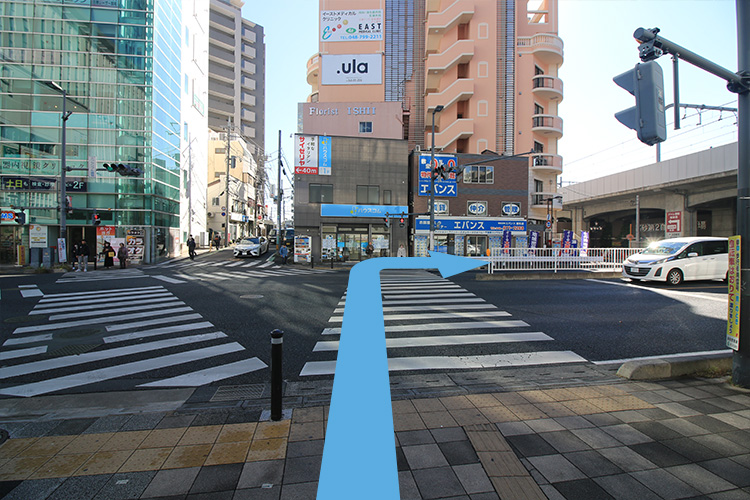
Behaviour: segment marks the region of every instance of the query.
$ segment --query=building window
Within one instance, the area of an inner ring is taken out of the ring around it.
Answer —
[[[463,182],[467,183],[490,184],[494,183],[494,166],[478,165],[471,165],[466,167],[463,173]]]
[[[544,75],[544,71],[538,66],[535,65],[535,76],[542,75]]]
[[[392,202],[392,191],[390,190],[384,190],[383,193],[383,204],[386,205],[390,205]]]
[[[359,122],[359,133],[372,133],[372,122]]]
[[[543,181],[539,180],[534,180],[534,192],[538,194],[533,195],[532,205],[540,205],[544,204],[544,197],[543,192],[544,186]]]
[[[473,216],[487,216],[487,201],[467,201],[467,214]]]
[[[534,114],[537,115],[543,115],[544,113],[544,108],[538,104],[536,102],[534,105]]]
[[[184,90],[185,94],[188,94],[189,92],[189,79],[188,74],[185,74],[184,79]]]
[[[333,184],[315,184],[311,183],[309,186],[309,203],[333,203]]]
[[[469,78],[469,71],[470,73],[469,63],[465,63],[461,64],[457,64],[457,78],[460,79],[465,79]]]
[[[213,197],[212,200],[212,205],[217,206],[220,204],[220,198],[218,197]]]
[[[357,186],[356,203],[359,204],[378,204],[379,200],[379,186],[359,185]]]

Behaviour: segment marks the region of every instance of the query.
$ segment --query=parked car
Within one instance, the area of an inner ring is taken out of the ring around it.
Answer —
[[[234,257],[251,256],[255,256],[257,257],[264,254],[268,251],[268,240],[264,237],[252,237],[248,238],[244,238],[237,243],[234,248]]]
[[[652,243],[644,251],[630,256],[624,261],[622,274],[624,278],[655,281],[665,281],[673,285],[678,285],[684,280],[697,280],[726,279],[728,268],[728,239],[716,237],[684,237],[663,240]]]
[[[291,254],[294,250],[294,228],[285,228],[282,233],[282,244],[286,246],[290,249]],[[268,238],[269,242],[273,249],[277,248],[276,247],[277,239],[277,229],[272,229],[269,233]]]

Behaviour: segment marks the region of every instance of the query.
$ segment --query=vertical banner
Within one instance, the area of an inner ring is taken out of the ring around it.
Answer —
[[[506,254],[510,253],[511,241],[512,236],[511,231],[507,230],[503,231],[502,243],[503,253]]]
[[[141,228],[127,229],[126,240],[126,246],[128,250],[128,260],[132,263],[142,263],[144,254],[145,242],[145,230]]]
[[[63,263],[67,262],[67,255],[66,240],[63,238],[58,238],[57,240],[58,258],[58,262]]]
[[[589,244],[589,232],[587,231],[581,231],[581,241],[580,250],[581,248],[580,255],[583,256],[587,256],[587,251]]]
[[[567,230],[563,231],[563,236],[562,247],[568,249],[568,248],[572,248],[573,244],[573,231]]]
[[[728,259],[728,312],[727,323],[726,346],[734,350],[739,350],[740,320],[740,301],[741,285],[740,280],[741,258],[741,236],[733,236],[729,238]]]
[[[537,231],[531,231],[529,237],[528,243],[528,247],[532,249],[538,247],[539,237],[539,232]]]

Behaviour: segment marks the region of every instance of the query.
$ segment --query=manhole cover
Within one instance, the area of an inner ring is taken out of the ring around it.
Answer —
[[[48,316],[44,315],[31,315],[29,316],[23,316],[7,318],[3,321],[6,323],[21,323],[32,322],[40,320],[46,320]]]
[[[251,385],[222,386],[221,385],[211,399],[212,402],[240,400],[247,399],[256,399],[262,397],[263,391],[264,393],[265,384],[255,384]]]
[[[240,298],[245,299],[258,299],[263,298],[263,295],[255,295],[251,294],[249,295],[244,295],[240,296]]]
[[[46,353],[46,357],[58,357],[82,354],[93,350],[101,344],[73,344],[71,345],[65,346]]]
[[[59,338],[69,339],[87,337],[101,332],[97,329],[93,329],[89,328],[90,329],[84,329],[68,331],[63,332],[56,336]]]

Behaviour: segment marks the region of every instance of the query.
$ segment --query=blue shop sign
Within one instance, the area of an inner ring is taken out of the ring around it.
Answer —
[[[502,233],[503,231],[520,232],[526,232],[527,228],[527,220],[512,220],[456,218],[436,218],[435,223],[435,231],[442,233]],[[429,231],[429,218],[418,218],[416,221],[416,231]]]
[[[457,181],[455,172],[447,172],[448,169],[457,167],[456,155],[435,155],[434,158],[437,163],[446,169],[445,179],[439,177],[434,180],[435,196],[448,197],[457,197]],[[419,158],[418,181],[418,196],[430,196],[430,182],[431,170],[430,166],[431,154],[420,154]]]
[[[321,217],[378,217],[385,218],[387,213],[389,218],[400,217],[400,213],[409,214],[408,206],[396,206],[362,205],[340,204],[321,204]]]

